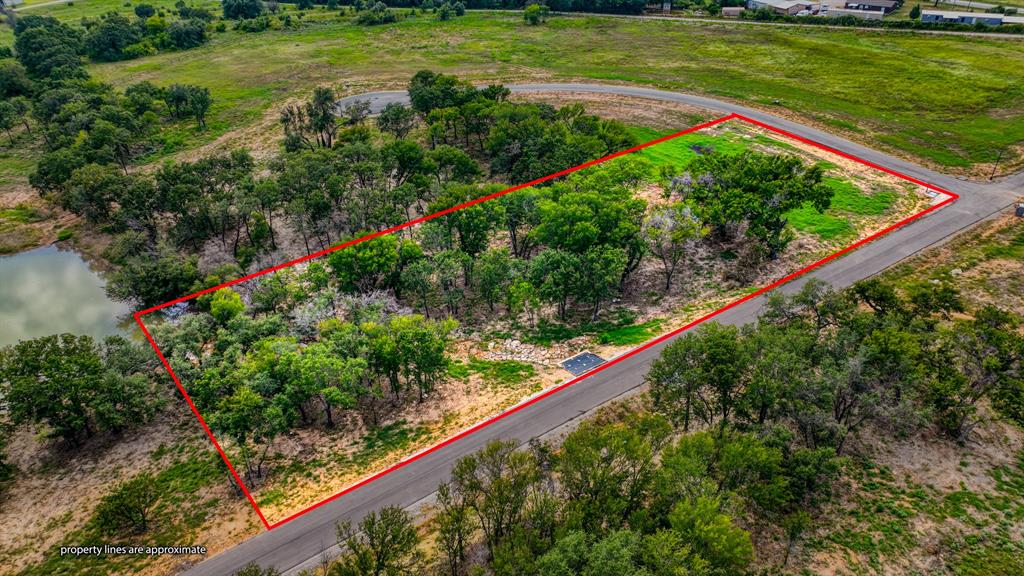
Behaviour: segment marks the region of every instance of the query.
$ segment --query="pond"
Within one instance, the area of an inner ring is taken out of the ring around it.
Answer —
[[[0,347],[36,337],[65,332],[88,335],[98,338],[126,332],[125,328],[130,325],[130,305],[109,298],[104,291],[104,279],[75,252],[49,246],[10,256],[0,257]]]

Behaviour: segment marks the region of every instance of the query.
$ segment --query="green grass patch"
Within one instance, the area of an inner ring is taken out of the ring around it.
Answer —
[[[855,232],[852,224],[845,218],[831,214],[830,212],[820,213],[810,205],[791,211],[786,215],[791,226],[799,231],[815,235],[824,240],[836,240],[852,236]]]
[[[646,322],[612,329],[602,332],[597,335],[597,340],[600,344],[623,345],[634,345],[643,343],[657,335],[660,331],[664,322],[662,319],[653,319]]]
[[[885,213],[895,202],[897,198],[897,192],[889,190],[867,193],[863,191],[850,181],[834,177],[827,177],[823,180],[834,191],[830,211],[839,211],[859,215],[880,215]]]
[[[42,220],[46,217],[34,208],[23,204],[19,204],[13,208],[4,210],[0,210],[0,220],[21,224],[34,223]]]
[[[468,379],[473,373],[481,376],[485,383],[489,385],[512,386],[521,384],[536,377],[536,370],[532,364],[511,360],[499,360],[495,361],[487,360],[472,356],[467,363],[458,360],[451,363],[448,372],[450,377],[461,380]]]

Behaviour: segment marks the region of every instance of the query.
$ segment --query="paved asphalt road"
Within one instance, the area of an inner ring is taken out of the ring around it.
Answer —
[[[641,352],[543,400],[525,408],[338,499],[212,557],[185,572],[186,576],[228,576],[252,560],[263,566],[273,566],[289,575],[316,565],[323,549],[335,543],[335,523],[346,517],[357,523],[364,515],[387,505],[409,506],[431,495],[448,476],[454,462],[495,438],[524,441],[542,435],[568,421],[639,386],[650,363],[656,358],[667,342]],[[737,112],[960,194],[960,200],[893,232],[780,288],[785,292],[795,291],[813,276],[840,288],[871,276],[916,253],[943,240],[1007,207],[1024,189],[1024,172],[992,184],[972,183],[945,176],[832,135],[779,118],[760,111],[707,98],[644,88],[582,84],[526,84],[508,87],[515,93],[560,91],[598,93],[640,97],[684,103],[724,113]],[[741,325],[756,320],[764,299],[758,297],[715,317],[716,322]],[[386,103],[407,101],[405,92],[381,92],[345,99],[342,106],[356,99],[370,100],[374,111],[380,110]]]

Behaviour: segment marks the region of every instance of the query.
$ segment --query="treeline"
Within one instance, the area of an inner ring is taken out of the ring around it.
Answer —
[[[225,288],[199,301],[204,313],[190,314],[177,325],[165,324],[154,328],[155,337],[198,408],[216,432],[234,440],[242,456],[248,483],[257,484],[265,477],[264,463],[276,437],[294,428],[317,426],[331,428],[350,425],[350,416],[358,416],[369,426],[377,426],[384,415],[412,401],[421,402],[447,374],[448,361],[446,350],[456,323],[451,320],[434,321],[406,313],[380,299],[332,298],[328,293],[308,289],[326,283],[327,275],[322,266],[312,265],[296,279],[308,282],[303,294],[292,292],[298,286],[279,277],[251,295],[252,306],[247,309],[238,293]],[[288,297],[295,306],[285,313],[273,312]],[[346,310],[340,318],[335,308]]]
[[[270,163],[270,175],[258,175],[254,161],[243,151],[164,166],[151,176],[115,174],[109,169],[91,169],[74,177],[43,159],[35,177],[36,186],[50,190],[63,205],[121,233],[107,252],[108,259],[121,266],[109,285],[113,294],[150,306],[180,295],[200,277],[188,252],[199,252],[209,240],[217,240],[244,268],[262,253],[279,249],[277,226],[286,225],[300,237],[307,252],[323,249],[348,238],[393,226],[449,202],[494,191],[477,183],[484,175],[479,162],[491,164],[491,178],[507,180],[529,179],[611,152],[631,142],[622,126],[583,114],[581,108],[562,113],[550,107],[506,103],[507,90],[498,86],[479,91],[450,77],[421,73],[413,82],[417,106],[430,120],[428,146],[406,139],[418,121],[416,111],[400,106],[387,108],[377,123],[389,136],[385,139],[364,123],[369,111],[363,104],[349,106],[339,118],[332,90],[319,88],[309,102],[282,110],[285,154]]]
[[[24,123],[27,132],[31,133],[30,118],[38,125],[46,151],[28,180],[42,194],[54,194],[57,202],[96,221],[102,219],[103,202],[121,202],[118,186],[129,186],[124,182],[96,184],[89,182],[100,176],[99,171],[108,179],[114,177],[108,166],[127,177],[130,164],[157,146],[157,127],[162,117],[171,120],[193,117],[201,129],[211,104],[209,90],[195,86],[179,85],[163,88],[144,82],[133,85],[121,93],[89,77],[80,54],[80,39],[74,30],[51,17],[29,16],[18,19],[15,29],[16,59],[0,59],[0,88],[9,105],[16,108],[17,120]],[[78,174],[82,168],[90,168],[92,175]],[[132,199],[125,198],[124,204],[132,204]]]
[[[685,430],[696,424],[706,427],[757,429],[780,424],[795,431],[801,443],[810,448],[826,447],[842,453],[850,438],[868,426],[897,436],[907,434],[931,422],[956,441],[966,443],[981,417],[981,404],[988,402],[1007,417],[1024,425],[1024,340],[1019,333],[1020,319],[991,305],[972,312],[968,318],[957,290],[949,286],[929,284],[910,287],[905,294],[878,280],[868,280],[843,293],[835,293],[812,281],[794,297],[773,296],[758,325],[739,328],[710,324],[675,341],[663,353],[648,374],[654,408]]]
[[[752,532],[764,535],[783,529],[790,549],[809,526],[810,511],[827,499],[843,462],[827,450],[789,449],[789,437],[780,430],[764,436],[744,432],[678,434],[664,418],[648,414],[629,414],[605,420],[587,420],[558,447],[533,442],[530,449],[518,450],[515,441],[496,441],[455,463],[451,481],[439,486],[436,511],[427,524],[434,545],[426,548],[409,514],[393,506],[367,516],[357,528],[344,521],[337,526],[342,553],[325,568],[327,576],[409,575],[426,573],[449,576],[484,573],[506,576],[575,576],[613,574],[626,576],[737,575],[748,573],[754,560]],[[252,565],[237,575],[277,574]]]

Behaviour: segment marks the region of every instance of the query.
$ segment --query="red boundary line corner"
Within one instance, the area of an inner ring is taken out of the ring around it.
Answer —
[[[733,113],[585,163],[488,195],[304,256],[244,276],[134,313],[133,317],[227,467],[267,530],[275,528],[376,480],[402,467],[480,430],[499,420],[542,400],[640,352],[658,344],[747,301],[757,297],[901,227],[958,199],[957,194],[899,172],[737,113]],[[681,327],[647,342],[580,376],[574,378],[510,408],[358,482],[319,502],[272,523],[267,520],[252,494],[234,467],[142,320],[143,316],[170,306],[304,262],[386,234],[392,233],[501,196],[564,176],[572,173],[733,119],[742,121],[892,175],[946,196],[946,199],[868,236],[801,269],[791,273]]]

